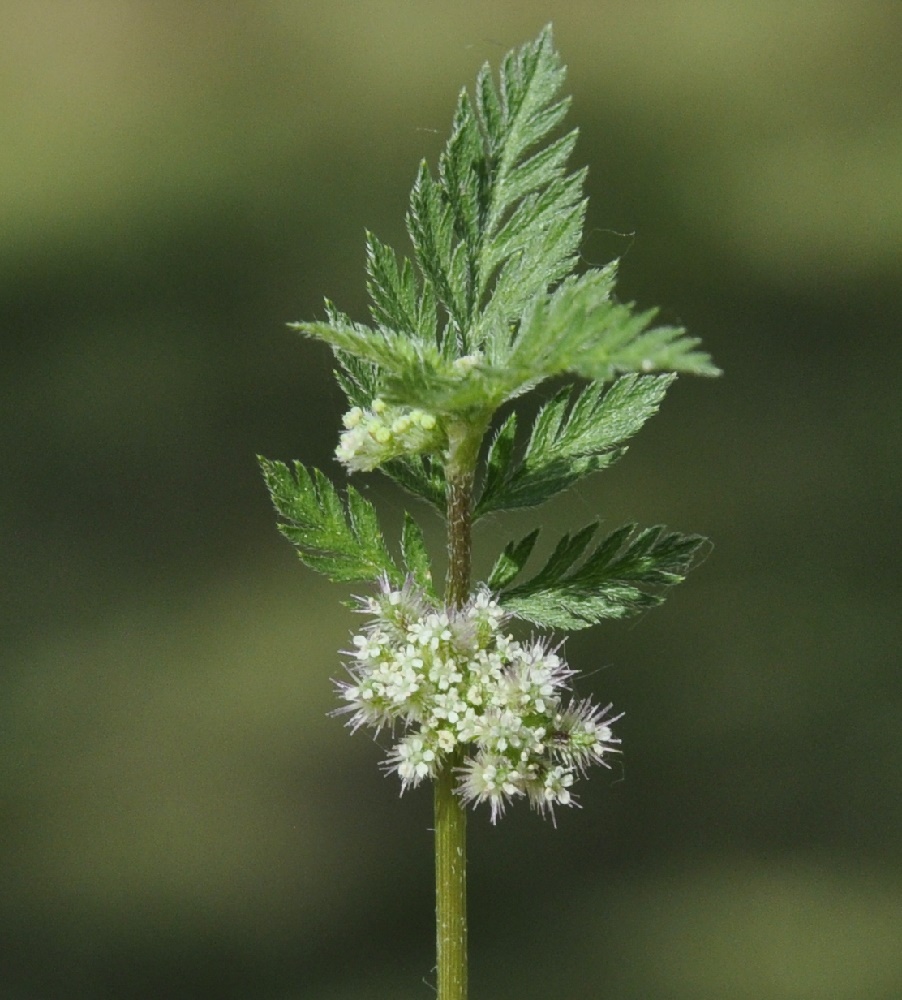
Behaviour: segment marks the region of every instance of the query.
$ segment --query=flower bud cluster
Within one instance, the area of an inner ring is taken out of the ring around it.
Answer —
[[[369,471],[394,458],[438,450],[444,445],[444,435],[434,414],[415,408],[390,406],[378,396],[367,410],[356,406],[343,416],[345,431],[341,434],[335,457],[350,471]]]
[[[617,751],[610,725],[618,719],[588,700],[563,702],[573,672],[559,654],[539,638],[522,644],[504,631],[509,618],[485,588],[479,589],[462,608],[448,608],[437,603],[409,580],[398,590],[383,579],[378,596],[362,600],[362,611],[373,617],[354,639],[347,667],[351,680],[336,682],[352,727],[404,729],[386,761],[386,769],[398,773],[404,790],[436,775],[452,757],[459,765],[457,792],[467,804],[489,803],[493,823],[512,799],[525,796],[533,807],[544,813],[559,805],[575,804],[570,789],[576,777],[594,762],[608,766],[604,755]]]

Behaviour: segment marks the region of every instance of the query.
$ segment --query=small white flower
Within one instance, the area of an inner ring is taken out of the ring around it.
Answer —
[[[587,700],[562,702],[573,674],[559,650],[538,639],[523,644],[504,631],[509,617],[484,586],[461,608],[444,608],[408,578],[400,588],[382,578],[377,596],[358,600],[361,612],[371,616],[368,624],[352,638],[348,681],[336,683],[350,727],[402,728],[403,732],[384,764],[401,777],[402,791],[436,775],[449,754],[466,751],[458,775],[458,793],[467,804],[488,803],[493,823],[514,798],[527,796],[533,808],[554,818],[554,806],[576,804],[570,790],[576,775],[595,762],[608,766],[604,756],[618,750],[611,726],[619,717]]]
[[[549,764],[546,759],[541,765],[529,765],[529,773],[524,783],[531,807],[543,815],[549,815],[555,824],[554,806],[575,806],[579,805],[569,790],[575,779],[574,770],[559,764]]]
[[[448,729],[442,729],[437,732],[436,737],[437,744],[443,753],[448,753],[453,750],[457,743],[457,738],[452,730]]]
[[[504,810],[508,802],[524,794],[521,773],[503,756],[488,756],[480,753],[469,759],[461,770],[460,795],[465,802],[475,804],[488,802],[491,810],[491,821],[495,823]]]

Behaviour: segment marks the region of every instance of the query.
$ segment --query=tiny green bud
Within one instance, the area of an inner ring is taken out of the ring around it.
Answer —
[[[359,407],[355,406],[342,418],[343,424],[346,428],[351,429],[359,425],[363,416],[363,410]]]
[[[355,406],[342,418],[345,428],[335,452],[337,459],[351,471],[369,471],[396,457],[442,451],[446,446],[445,434],[435,415],[422,410],[389,406],[383,399],[376,397],[367,411]]]

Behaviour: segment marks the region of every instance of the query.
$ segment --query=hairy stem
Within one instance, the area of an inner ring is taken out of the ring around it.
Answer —
[[[454,770],[460,763],[460,754],[455,753],[445,763],[435,783],[436,932],[437,936],[437,1000],[466,1000],[468,988],[466,893],[466,811],[454,791]],[[458,425],[449,432],[450,447],[446,466],[447,486],[447,532],[449,557],[445,599],[448,604],[461,607],[469,598],[471,569],[473,488],[477,455],[485,424]]]
[[[448,604],[459,607],[467,601],[470,589],[472,537],[472,498],[473,476],[472,470],[469,474],[449,480],[447,488],[447,512],[448,564],[445,599]]]
[[[436,778],[434,799],[435,809],[436,919],[437,945],[437,1000],[467,1000],[468,985],[466,895],[466,812],[453,790],[453,758]]]

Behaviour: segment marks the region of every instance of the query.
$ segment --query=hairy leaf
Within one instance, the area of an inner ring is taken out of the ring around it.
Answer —
[[[442,515],[445,511],[446,489],[444,476],[440,465],[428,457],[412,456],[408,458],[399,458],[391,460],[381,467],[382,471],[411,494],[426,501]]]
[[[259,462],[275,508],[283,520],[278,529],[294,543],[303,562],[335,581],[371,580],[385,574],[396,584],[404,579],[389,555],[372,505],[350,486],[344,503],[332,483],[317,469],[309,471],[299,462],[294,462],[292,468],[281,462],[261,458]]]
[[[342,351],[336,350],[335,355],[339,366],[335,373],[336,380],[343,391],[350,406],[369,407],[378,392],[378,377],[377,370],[374,365]]]
[[[621,373],[665,371],[683,372],[701,375],[718,375],[719,371],[706,353],[695,350],[698,338],[687,337],[680,327],[650,327],[657,310],[635,313],[630,305],[614,302],[612,294],[616,263],[566,280],[549,297],[536,299],[524,317],[506,360],[513,378],[531,379],[538,370],[545,377],[568,372],[594,380],[606,381]]]
[[[367,233],[367,256],[368,288],[371,300],[371,311],[374,319],[378,324],[427,343],[433,343],[436,338],[436,317],[435,304],[431,283],[427,282],[420,291],[410,260],[404,259],[399,267],[394,251],[372,234]]]
[[[288,324],[292,329],[324,341],[335,349],[367,362],[388,373],[401,373],[411,369],[437,367],[443,367],[443,358],[436,348],[402,333],[385,328],[373,329],[363,324],[354,323],[339,315],[334,315],[327,321]]]
[[[646,376],[628,375],[620,378],[605,391],[603,383],[594,382],[573,395],[570,388],[563,389],[539,410],[523,456],[515,459],[513,443],[515,423],[510,417],[496,435],[487,457],[487,469],[483,490],[476,507],[476,517],[495,510],[537,506],[568,487],[584,476],[609,466],[625,452],[624,443],[655,413],[674,376]]]
[[[517,543],[512,542],[508,543],[494,565],[487,582],[488,587],[494,591],[500,591],[510,583],[522,570],[532,551],[541,529],[536,529]]]
[[[568,176],[565,166],[576,140],[576,129],[540,149],[536,149],[561,122],[569,106],[569,98],[557,99],[566,72],[553,48],[550,26],[531,44],[508,54],[501,67],[497,90],[487,64],[477,78],[476,105],[483,132],[490,171],[481,251],[478,262],[478,288],[480,304],[490,297],[473,343],[480,348],[494,333],[493,327],[516,320],[529,297],[546,290],[574,267],[576,249],[580,238],[585,205],[582,195],[583,170]]]
[[[409,513],[405,512],[404,522],[401,541],[402,555],[407,572],[411,574],[419,586],[429,594],[435,595],[430,561],[421,530]]]
[[[559,96],[565,73],[547,26],[536,40],[506,55],[496,80],[487,64],[480,70],[472,99],[464,90],[458,100],[451,132],[434,177],[425,161],[420,165],[410,196],[407,224],[413,247],[412,260],[402,258],[373,234],[367,236],[367,272],[374,328],[353,322],[330,308],[327,322],[295,324],[295,328],[372,367],[367,388],[394,405],[420,408],[441,417],[484,416],[546,379],[567,374],[605,383],[624,373],[681,372],[708,375],[718,374],[708,355],[679,327],[653,326],[654,311],[640,312],[613,299],[616,263],[575,276],[586,205],[583,193],[584,170],[568,171],[567,164],[577,139],[576,129],[556,136],[570,101]],[[524,487],[512,506],[536,502],[542,491]],[[605,461],[597,450],[590,462],[600,468]]]
[[[628,524],[611,533],[590,552],[589,547],[598,526],[597,521],[574,535],[565,534],[542,569],[533,578],[515,587],[501,586],[500,602],[508,611],[541,627],[572,630],[586,627],[605,619],[627,617],[663,602],[668,589],[683,580],[708,542],[703,537],[669,532],[662,525],[638,530],[635,524]],[[508,545],[499,562],[506,558],[510,564],[517,546]],[[512,580],[508,570],[503,569],[498,578]],[[528,536],[520,545],[528,541],[530,551],[535,538]]]
[[[496,431],[487,452],[481,494],[474,510],[474,517],[478,517],[492,509],[492,499],[503,492],[507,482],[519,464],[515,459],[515,452],[517,421],[517,413],[511,413]]]

